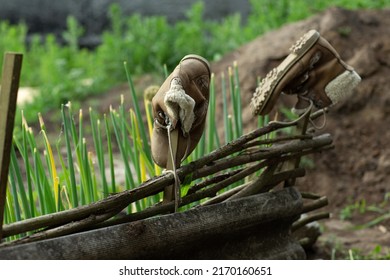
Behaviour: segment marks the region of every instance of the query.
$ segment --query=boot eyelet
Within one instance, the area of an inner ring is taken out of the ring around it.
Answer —
[[[158,113],[158,117],[163,120],[165,121],[166,118],[165,115],[163,111],[159,111]]]
[[[165,114],[163,111],[158,111],[157,114],[157,118],[156,116],[155,121],[159,126],[166,127],[167,127],[168,124],[166,115]]]
[[[315,64],[320,60],[322,56],[322,52],[321,51],[317,51],[310,60],[309,64],[309,68],[312,69],[313,69]]]

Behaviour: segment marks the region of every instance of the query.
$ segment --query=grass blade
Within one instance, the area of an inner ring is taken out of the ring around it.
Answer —
[[[116,187],[115,172],[114,164],[113,159],[113,152],[111,140],[111,131],[107,117],[107,116],[105,113],[104,116],[105,128],[107,140],[107,147],[109,159],[110,172],[111,180],[111,191],[112,193],[116,193],[117,191]]]
[[[18,221],[17,217],[16,216],[14,202],[13,204],[14,200],[13,197],[11,193],[11,187],[9,187],[7,188],[6,197],[6,202],[5,215],[4,224],[9,224]]]
[[[214,73],[212,73],[210,81],[210,90],[208,114],[207,125],[207,153],[209,153],[215,149],[215,144],[214,140],[218,140],[214,136],[217,135],[218,131],[215,120],[216,112],[216,106],[215,85],[215,77]],[[219,146],[218,143],[217,146]]]
[[[234,94],[235,98],[233,104],[235,108],[236,117],[235,121],[236,125],[236,133],[237,133],[236,137],[240,137],[243,133],[243,129],[242,124],[243,126],[242,113],[241,94],[240,90],[239,77],[237,62],[238,61],[234,61],[233,68],[233,74]]]
[[[114,131],[117,141],[118,146],[124,163],[125,171],[125,179],[126,189],[130,189],[135,187],[134,181],[132,175],[130,166],[125,149],[123,142],[123,139],[121,139],[120,129],[118,123],[116,119],[117,118],[116,113],[111,107],[110,109],[110,113],[111,119],[113,126]],[[127,209],[128,213],[132,213],[131,205],[129,205]]]
[[[232,133],[231,128],[229,124],[229,118],[228,103],[226,89],[226,85],[225,76],[223,72],[221,74],[221,86],[222,90],[223,108],[223,118],[225,137],[225,144],[231,142],[232,138]]]
[[[89,156],[87,150],[86,143],[86,139],[82,137],[82,153],[83,151],[82,158],[82,162],[84,173],[83,175],[85,184],[86,195],[87,201],[86,199],[87,204],[94,202],[94,192],[92,180],[90,167],[89,162]]]
[[[58,207],[60,201],[59,196],[59,177],[58,177],[56,168],[53,154],[51,146],[45,130],[43,119],[41,115],[39,115],[39,119],[41,126],[41,133],[44,139],[44,141],[46,152],[47,161],[49,165],[49,171],[51,175],[53,185],[54,197],[55,201]],[[59,210],[59,208],[56,209]]]
[[[38,193],[38,197],[41,213],[43,215],[47,214],[48,213],[47,208],[47,204],[51,203],[50,202],[45,200],[44,192],[42,186],[41,180],[40,179],[40,175],[37,167],[38,165],[39,157],[36,147],[33,152],[34,156],[34,163],[35,169],[34,167],[35,175],[35,189],[36,189]]]
[[[72,151],[71,147],[69,131],[71,130],[69,122],[69,119],[66,117],[64,105],[62,105],[61,108],[62,119],[64,128],[63,127],[64,133],[67,156],[68,166],[70,181],[70,185],[72,201],[72,205],[75,207],[78,207],[79,203],[78,199],[78,195],[76,186],[76,182],[74,166]]]
[[[30,164],[29,160],[28,149],[27,141],[28,135],[27,137],[28,129],[27,124],[28,123],[24,122],[22,130],[23,152],[22,150],[26,174],[27,184],[28,196],[30,207],[31,216],[34,217],[36,216],[35,203],[33,195],[32,179],[31,177],[32,173]]]
[[[19,201],[18,189],[17,184],[15,180],[15,173],[13,167],[14,163],[12,161],[12,157],[11,159],[9,175],[9,181],[10,189],[12,193],[13,202],[15,215],[15,221],[19,221],[22,220],[21,207]],[[14,146],[12,146],[11,152],[11,156],[14,150]]]
[[[100,120],[95,118],[97,117],[95,115],[91,107],[89,110],[90,114],[91,126],[92,130],[92,134],[95,147],[96,154],[98,161],[98,165],[102,182],[103,188],[104,197],[108,196],[109,190],[108,192],[108,188],[107,181],[105,171],[104,152],[102,144],[101,129],[100,124]]]
[[[18,191],[16,191],[16,194],[20,194],[20,196],[22,204],[22,208],[25,218],[32,218],[29,203],[26,192],[22,177],[21,170],[19,166],[15,150],[13,147],[11,150],[11,169],[16,179],[17,184],[18,188]]]
[[[134,188],[134,183],[128,158],[127,157],[125,149],[123,142],[123,139],[121,139],[118,122],[116,119],[117,119],[116,113],[112,108],[110,112],[110,113],[113,126],[115,135],[116,135],[117,143],[125,166],[126,182],[126,187],[127,189]]]
[[[139,104],[134,85],[126,62],[124,62],[124,64],[126,75],[130,89],[133,104],[137,119],[141,122],[143,121],[139,105]],[[145,125],[142,125],[140,130],[143,143],[143,148],[149,160],[151,160],[151,152],[149,143],[145,129]]]
[[[136,157],[135,162],[137,162],[136,167],[137,165],[138,180],[138,184],[142,183],[142,182],[146,181],[146,163],[144,159],[141,155],[142,145],[142,141],[140,137],[139,128],[137,120],[135,114],[133,110],[130,110],[131,127],[132,129],[131,135],[133,140],[134,150],[137,154],[134,156]]]

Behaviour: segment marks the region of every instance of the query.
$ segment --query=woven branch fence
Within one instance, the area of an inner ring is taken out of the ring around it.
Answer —
[[[286,128],[298,126],[302,121],[296,122],[272,122],[266,126],[248,133],[195,161],[183,166],[176,171],[181,182],[191,182],[189,190],[181,199],[179,206],[192,205],[197,202],[195,207],[199,208],[254,195],[274,191],[278,188],[286,188],[294,185],[296,178],[305,176],[305,170],[298,165],[301,157],[333,148],[332,138],[329,134],[315,135],[306,133],[306,128],[301,134],[289,136],[278,133]],[[100,228],[104,228],[120,224],[132,222],[173,212],[175,208],[175,202],[159,203],[140,212],[123,215],[122,210],[132,203],[163,191],[166,187],[174,184],[174,175],[170,172],[157,177],[149,179],[136,188],[112,195],[107,198],[89,205],[9,224],[3,226],[3,238],[19,234],[25,234],[27,236],[10,242],[0,244],[0,249],[20,244],[28,243]],[[327,205],[327,198],[313,194],[301,193],[304,203],[299,214],[310,213],[294,223],[291,228],[294,231],[313,221],[329,217],[327,212],[312,212]],[[307,115],[305,121],[313,120],[322,115],[322,111]],[[267,135],[277,132],[277,138],[267,139]],[[306,242],[303,237],[302,243]]]

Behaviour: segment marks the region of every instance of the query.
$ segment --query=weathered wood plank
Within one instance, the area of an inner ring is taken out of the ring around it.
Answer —
[[[19,53],[6,53],[4,57],[0,94],[0,243],[2,238],[2,229],[5,206],[7,181],[10,158],[10,151],[12,143],[12,138],[18,89],[23,55]]]
[[[8,247],[0,249],[0,259],[172,259],[271,259],[304,258],[303,249],[299,247],[290,235],[290,227],[302,211],[302,199],[298,191],[293,188],[285,188],[274,192],[269,192],[213,205],[195,208],[190,210],[143,220],[42,241]]]

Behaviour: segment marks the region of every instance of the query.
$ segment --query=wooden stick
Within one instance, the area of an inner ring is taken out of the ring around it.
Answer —
[[[327,113],[328,113],[329,109],[327,107],[322,109],[321,109],[314,112],[310,115],[310,118],[311,120],[315,120],[319,117]]]
[[[60,226],[41,231],[25,237],[20,239],[15,240],[4,244],[0,248],[5,247],[37,241],[61,236],[74,233],[83,230],[92,225],[106,220],[117,214],[118,211],[112,211],[114,212],[88,216],[87,218]]]
[[[190,187],[188,191],[187,190],[187,195],[193,194],[194,193],[211,185],[217,183],[230,177],[236,174],[241,171],[242,171],[242,169],[238,169],[226,173],[214,176],[203,181]]]
[[[308,203],[304,204],[303,206],[302,213],[307,213],[326,206],[328,205],[328,198],[325,196],[322,197],[320,197],[320,198]]]
[[[306,169],[301,168],[297,169],[281,172],[274,174],[268,183],[268,184],[272,187],[287,179],[287,178],[296,177],[303,177],[305,174],[305,170]],[[208,200],[201,204],[202,206],[209,205],[217,203],[224,201],[235,194],[239,192],[243,189],[247,187],[248,185],[252,184],[252,182],[248,182],[238,187],[234,188]],[[267,190],[264,185],[263,187],[258,193],[267,191]]]
[[[6,192],[10,159],[10,152],[12,144],[12,139],[15,115],[17,98],[23,55],[18,53],[6,53],[4,57],[0,95],[0,243],[2,238],[2,232],[4,215],[6,198]]]
[[[301,194],[302,198],[306,199],[310,199],[315,200],[321,198],[321,196],[317,194],[306,192],[301,192]]]
[[[310,117],[311,110],[310,108],[310,113],[305,116],[304,118],[299,121],[295,130],[297,135],[306,135],[307,130]],[[301,157],[299,157],[294,160],[288,163],[286,167],[290,169],[298,168],[299,166],[301,161]],[[285,181],[285,187],[287,187],[295,185],[296,181],[296,179],[295,178],[291,178]]]
[[[237,193],[228,198],[227,201],[235,199],[242,197],[253,195],[257,193],[259,191],[265,186],[269,183],[278,165],[279,164],[272,164],[268,166],[258,178],[253,180],[249,185]]]
[[[8,225],[4,225],[3,232],[4,237],[15,235],[17,234],[40,229],[46,227],[55,227],[76,221],[85,219],[92,215],[98,215],[112,212],[112,209],[122,208],[123,209],[132,202],[128,197],[125,197],[113,195],[108,197],[104,200],[75,208],[59,212],[44,215],[16,222]],[[131,193],[137,196],[134,188]]]
[[[177,152],[179,137],[179,129],[174,129],[173,131],[169,131],[167,132],[170,144],[169,146],[168,153],[167,170],[170,170],[176,173],[176,168],[178,168],[181,162],[177,160]],[[175,177],[175,181],[173,185],[167,186],[164,190],[164,194],[163,199],[164,203],[166,203],[175,200],[179,200],[180,193],[180,189],[176,189],[181,187],[177,185],[177,177],[176,179]],[[175,206],[175,212],[176,212],[178,205],[179,201],[176,201]],[[176,178],[177,174],[174,174]]]
[[[240,155],[233,157],[228,160],[224,159],[216,161],[211,165],[202,166],[195,169],[194,170],[192,177],[193,180],[211,175],[219,171],[229,168],[261,160],[275,158],[279,157],[282,155],[289,153],[305,154],[305,150],[320,148],[332,144],[332,137],[328,134],[324,134],[317,137],[310,139],[294,141],[260,150],[247,154],[244,153]],[[187,167],[192,164],[182,167],[178,174],[180,174],[183,169]]]
[[[317,221],[322,219],[326,219],[330,218],[330,213],[326,212],[319,212],[321,213],[316,213],[312,215],[307,216],[293,223],[291,229],[293,232],[302,227],[312,222]]]
[[[104,223],[91,227],[90,229],[100,228],[103,227],[110,226],[127,222],[132,222],[138,220],[149,218],[156,215],[168,213],[172,211],[174,206],[172,201],[168,203],[156,205],[150,207],[140,212],[132,213],[120,218],[112,220],[106,221]],[[270,179],[269,184],[274,185],[286,180],[286,178],[293,177],[301,177],[305,175],[305,171],[302,167],[294,170],[286,171],[276,174]],[[230,190],[220,195],[208,200],[204,203],[198,206],[199,207],[218,203],[224,201],[231,196],[248,186],[252,182],[250,182],[243,185]],[[201,196],[197,196],[200,191],[185,195],[181,202],[180,206],[184,206],[209,196],[209,194],[203,191]],[[230,177],[234,174],[232,174],[227,177]]]
[[[295,124],[289,123],[271,123],[266,126],[259,128],[234,140],[223,146],[215,150],[201,158],[187,165],[182,167],[179,171],[179,175],[184,174],[188,174],[194,170],[196,170],[217,160],[226,157],[242,150],[242,145],[259,137],[282,128],[290,127],[295,126]]]
[[[267,139],[254,141],[249,142],[243,145],[242,147],[246,149],[246,148],[255,147],[263,145],[267,145],[271,144],[293,140],[302,139],[311,139],[314,137],[311,135],[309,135],[305,134],[307,135],[303,135],[283,136],[279,136],[281,137]]]

